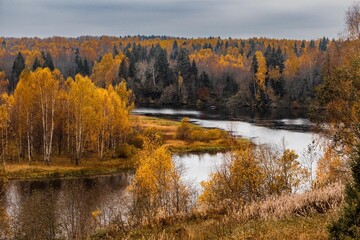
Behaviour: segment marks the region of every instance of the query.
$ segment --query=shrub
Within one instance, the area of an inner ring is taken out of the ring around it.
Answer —
[[[176,138],[178,139],[185,140],[189,140],[191,139],[192,127],[190,123],[190,122],[189,118],[183,118],[181,121],[181,122],[177,129],[176,134]]]
[[[128,158],[134,155],[137,151],[136,147],[132,145],[126,144],[120,144],[116,149],[115,157],[120,158]]]
[[[357,151],[354,156],[351,168],[353,180],[353,182],[347,185],[345,191],[345,203],[340,216],[338,220],[332,223],[330,227],[329,226],[330,239],[360,239],[360,147],[359,145]]]

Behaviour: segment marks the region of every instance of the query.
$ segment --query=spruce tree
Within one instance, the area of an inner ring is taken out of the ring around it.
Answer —
[[[32,67],[33,72],[34,71],[38,68],[42,66],[41,65],[37,57],[36,57]]]
[[[42,53],[42,57],[44,61],[44,66],[42,67],[46,68],[46,67],[50,69],[52,72],[55,69],[52,58],[50,53],[46,53],[46,55],[43,51]]]
[[[9,84],[10,91],[14,91],[18,82],[20,76],[22,71],[25,69],[25,60],[21,53],[22,52],[19,52],[13,64],[11,77],[10,86]]]
[[[185,81],[187,79],[188,79],[190,75],[190,63],[189,56],[186,50],[182,48],[181,48],[178,55],[177,60],[177,72],[180,72]]]
[[[353,181],[347,184],[345,191],[345,202],[340,216],[338,220],[330,225],[329,229],[330,235],[330,239],[360,239],[360,145],[358,145],[356,150],[352,158],[351,169]]]
[[[117,56],[119,53],[118,49],[117,49],[116,45],[114,45],[113,50],[113,57]]]
[[[179,49],[177,41],[175,40],[173,44],[172,50],[171,52],[170,59],[175,60],[177,58],[179,51]]]
[[[83,75],[88,76],[90,76],[90,68],[87,58],[85,58],[83,62]]]

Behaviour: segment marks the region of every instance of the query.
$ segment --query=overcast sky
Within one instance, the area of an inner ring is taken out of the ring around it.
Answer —
[[[335,38],[344,30],[344,14],[348,7],[352,4],[354,0],[0,0],[0,36],[12,37],[31,37],[66,36],[75,37],[83,35],[109,35],[113,36],[136,35],[164,35],[184,37],[198,37],[219,36],[224,38],[231,37],[245,38],[254,37],[288,38],[295,39],[314,39],[324,36]]]

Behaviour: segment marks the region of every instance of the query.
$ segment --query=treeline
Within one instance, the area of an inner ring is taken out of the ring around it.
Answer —
[[[0,76],[4,89],[8,78],[8,84],[7,88],[10,92],[14,91],[20,75],[24,68],[35,70],[39,67],[48,67],[52,70],[56,67],[65,77],[74,77],[77,73],[86,76],[91,76],[97,86],[104,87],[115,85],[124,79],[135,94],[137,103],[202,105],[206,104],[225,104],[229,106],[288,107],[305,107],[314,96],[314,88],[322,82],[323,76],[338,64],[339,46],[341,42],[324,38],[309,41],[301,40],[279,40],[263,38],[241,39],[224,39],[216,38],[188,39],[184,38],[131,36],[121,38],[104,36],[100,37],[87,37],[69,38],[56,37],[44,39],[34,38],[3,38],[0,53],[0,69],[5,72]]]
[[[84,77],[79,74],[72,78],[65,79],[56,68],[53,72],[48,68],[38,68],[34,71],[26,69],[22,72],[14,92],[8,95],[5,91],[0,96],[0,159],[4,165],[7,159],[13,160],[27,158],[29,163],[42,157],[45,164],[51,164],[51,157],[55,151],[59,155],[69,156],[77,166],[84,156],[96,154],[101,160],[105,156],[115,156],[126,140],[126,134],[130,127],[129,114],[133,106],[131,102],[131,91],[127,90],[126,83],[122,82],[114,86],[109,86],[105,89],[96,87],[90,77]]]

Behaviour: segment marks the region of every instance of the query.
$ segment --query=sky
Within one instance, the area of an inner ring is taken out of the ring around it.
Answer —
[[[0,36],[9,37],[47,37],[56,36],[75,37],[85,35],[92,35],[96,36],[105,35],[115,36],[136,35],[162,35],[191,38],[217,36],[224,38],[242,38],[259,37],[297,39],[316,39],[320,37],[338,38],[345,27],[344,21],[345,12],[354,0],[0,0]]]

